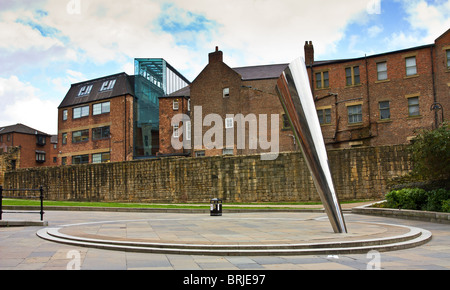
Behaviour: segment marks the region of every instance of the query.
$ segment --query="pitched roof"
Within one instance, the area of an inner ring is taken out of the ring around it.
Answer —
[[[282,73],[289,64],[272,64],[274,65],[269,65],[249,66],[245,67],[233,68],[233,70],[240,74],[243,80],[249,80],[268,79],[279,78]]]
[[[134,96],[134,76],[130,76],[124,72],[122,73],[116,74],[82,82],[70,85],[71,87],[58,108],[62,108],[66,107],[79,105],[92,102],[129,94]],[[105,90],[101,90],[104,85],[108,83],[105,82],[113,82],[110,88]],[[85,91],[85,94],[80,93]]]
[[[32,128],[22,124],[18,123],[18,124],[1,127],[0,128],[0,134],[15,133],[20,133],[34,135],[44,135],[51,136],[48,134],[43,132]]]

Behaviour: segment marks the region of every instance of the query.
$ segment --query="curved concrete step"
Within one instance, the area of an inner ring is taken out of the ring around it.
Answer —
[[[316,243],[276,244],[203,244],[181,243],[166,243],[144,242],[101,239],[95,239],[68,235],[59,232],[59,228],[45,228],[38,231],[37,235],[42,238],[50,241],[84,247],[91,247],[109,250],[113,250],[139,252],[173,254],[196,255],[245,256],[260,255],[326,255],[347,254],[366,253],[371,250],[376,250],[380,252],[405,249],[421,245],[429,241],[432,237],[431,232],[423,229],[408,226],[409,232],[405,234],[396,236],[381,238],[351,241],[335,241]]]

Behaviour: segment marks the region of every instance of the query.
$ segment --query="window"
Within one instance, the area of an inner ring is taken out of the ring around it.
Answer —
[[[57,157],[53,157],[53,163],[57,163]]]
[[[63,110],[62,115],[63,122],[64,121],[68,119],[68,110]]]
[[[36,162],[42,163],[45,162],[46,153],[43,151],[36,151]]]
[[[380,62],[382,63],[377,63],[377,79],[380,80],[386,80],[388,79],[387,74],[387,63],[385,62]]]
[[[225,121],[225,128],[228,129],[233,128],[234,124],[233,118],[226,118]]]
[[[81,97],[79,96],[84,96],[89,95],[92,89],[93,85],[89,85],[87,86],[83,86],[80,90],[78,96]]]
[[[331,124],[331,108],[323,108],[325,109],[321,109],[317,110],[319,121],[320,124],[322,125],[327,124]]]
[[[46,137],[43,135],[36,135],[36,144],[42,146],[46,144]]]
[[[174,138],[178,138],[179,136],[179,125],[173,125],[173,136]]]
[[[67,144],[68,134],[66,133],[62,133],[62,143],[63,145]]]
[[[224,88],[223,91],[223,98],[228,98],[230,95],[229,88]]]
[[[62,159],[61,163],[62,165],[66,165],[67,163],[67,157],[62,157],[61,161]]]
[[[328,88],[329,86],[329,75],[328,71],[323,71],[325,72],[320,72],[315,74],[316,78],[316,88],[319,89],[324,88]]]
[[[73,109],[73,119],[75,119],[83,117],[89,116],[89,106],[85,106],[81,107],[78,107]]]
[[[112,90],[115,84],[116,80],[114,79],[115,80],[111,80],[103,82],[102,87],[101,85],[100,91],[103,91]]]
[[[291,128],[288,116],[286,115],[288,114],[282,114],[282,127],[283,125],[282,129],[289,129]]]
[[[446,50],[446,60],[447,70],[450,70],[450,49]]]
[[[76,143],[85,142],[89,141],[89,131],[88,129],[84,129],[86,130],[74,131],[72,134],[72,143]]]
[[[108,113],[110,113],[110,101],[96,104],[93,105],[93,115],[98,115]]]
[[[72,164],[76,165],[77,164],[84,164],[89,163],[89,155],[79,155],[77,156],[73,156],[72,159]]]
[[[173,101],[173,110],[178,110],[179,108],[179,103],[178,99],[174,100]]]
[[[205,151],[203,150],[201,151],[196,151],[195,154],[196,157],[200,157],[205,156]]]
[[[223,151],[223,155],[233,155],[234,153],[234,149],[230,149],[224,148]]]
[[[408,115],[411,117],[415,116],[419,116],[420,115],[419,106],[419,97],[411,97],[409,98],[408,99]]]
[[[406,67],[406,76],[410,76],[415,75],[417,74],[416,59],[415,55],[414,57],[409,57],[405,59]]]
[[[354,124],[361,123],[362,121],[362,105],[353,105],[347,107],[348,111],[348,123],[350,124]]]
[[[101,163],[110,162],[110,153],[108,152],[104,153],[100,153],[94,154],[92,156],[92,163]]]
[[[380,102],[379,102],[380,120],[386,120],[390,119],[390,102],[388,101],[382,101]]]
[[[110,126],[106,126],[102,127],[94,128],[92,130],[92,140],[97,140],[106,139],[110,138]]]
[[[356,67],[350,67],[345,69],[346,77],[346,85],[349,86],[356,85],[360,84],[360,75],[359,66],[354,66]]]

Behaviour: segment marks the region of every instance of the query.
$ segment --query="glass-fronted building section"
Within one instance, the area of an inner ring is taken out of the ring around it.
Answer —
[[[159,58],[155,59],[140,58],[135,60],[135,95],[136,99],[134,111],[134,158],[144,158],[156,155],[159,149],[159,97],[170,94],[191,84],[187,79],[163,59]]]

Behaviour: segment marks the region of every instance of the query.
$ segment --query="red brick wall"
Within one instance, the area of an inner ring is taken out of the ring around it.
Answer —
[[[331,124],[322,126],[324,137],[328,146],[336,148],[346,148],[354,144],[370,146],[401,144],[407,144],[417,128],[431,128],[434,118],[429,109],[433,101],[433,89],[431,51],[431,47],[380,55],[375,57],[363,58],[346,62],[336,62],[313,67],[313,73],[328,70],[330,86],[324,89],[317,89],[314,80],[313,95],[317,98],[316,107],[331,107]],[[362,104],[362,123],[354,125],[348,122],[347,105]],[[359,65],[360,77],[360,85],[346,86],[345,68]],[[408,117],[408,100],[410,96],[419,96],[420,117]],[[405,57],[416,56],[417,75],[406,77]],[[390,120],[380,120],[379,101],[390,101]],[[388,79],[383,81],[377,81],[377,62],[387,62]],[[332,96],[326,96],[332,93],[337,94],[336,98]]]
[[[76,119],[73,119],[73,107],[63,108],[59,109],[58,118],[58,146],[59,150],[58,161],[59,166],[63,157],[67,158],[67,164],[71,164],[72,156],[79,155],[89,155],[89,162],[92,162],[92,154],[97,153],[102,153],[111,151],[111,162],[118,161],[132,160],[133,156],[133,97],[129,95],[117,97],[110,99],[88,104],[90,108],[89,116]],[[110,126],[111,138],[93,141],[92,139],[92,128],[101,127],[104,126]],[[93,104],[106,101],[110,101],[110,113],[93,116]],[[72,132],[85,129],[89,129],[89,141],[78,143],[72,143]],[[68,133],[67,144],[62,144],[62,133]],[[68,110],[68,117],[66,121],[62,119],[63,110]]]
[[[441,104],[444,110],[444,120],[449,121],[450,119],[450,70],[447,66],[446,50],[450,50],[450,29],[435,41],[435,49],[433,55],[435,60],[434,65],[435,77],[436,101]],[[438,121],[441,122],[442,120],[442,111],[438,111]]]
[[[173,133],[173,128],[171,122],[173,117],[178,114],[189,114],[188,109],[188,98],[184,97],[165,97],[159,99],[160,130],[159,135],[159,154],[165,154],[184,153],[190,151],[185,149],[181,149],[177,150],[172,147],[171,142],[172,137]],[[178,110],[173,110],[173,104],[175,100],[178,101],[179,106]],[[181,143],[185,138],[185,130],[179,139]],[[180,122],[179,124],[180,128],[184,124]]]
[[[6,152],[6,148],[13,147],[20,147],[20,163],[17,159],[17,168],[28,168],[32,167],[53,166],[57,164],[53,163],[52,146],[50,136],[46,136],[45,145],[38,145],[37,142],[36,135],[25,134],[21,133],[13,132],[9,133],[10,137],[8,142],[7,136],[8,134],[3,134],[2,142],[0,144],[0,148],[5,149],[2,151]],[[36,162],[36,151],[42,151],[46,153],[44,162]]]
[[[218,114],[224,122],[228,114],[241,114],[245,117],[254,114],[258,121],[259,115],[266,114],[268,119],[267,127],[268,141],[272,140],[270,135],[271,121],[271,114],[278,114],[279,132],[279,151],[290,151],[294,149],[294,145],[293,138],[289,136],[289,131],[282,131],[282,115],[284,112],[275,91],[276,79],[259,80],[249,81],[242,81],[241,76],[228,66],[222,60],[222,52],[218,51],[209,55],[210,62],[191,85],[191,89],[190,94],[191,100],[193,135],[192,142],[199,144],[195,140],[196,136],[202,140],[207,132],[214,124],[207,126],[204,123],[204,117],[211,113]],[[258,143],[256,150],[250,149],[248,140],[250,134],[247,126],[245,133],[246,144],[244,149],[237,149],[237,129],[235,124],[233,129],[234,131],[234,154],[248,154],[266,152],[270,152],[272,149],[263,150]],[[227,131],[223,123],[223,139],[221,143],[217,144],[215,149],[209,150],[205,150],[205,143],[202,148],[194,148],[194,150],[204,150],[207,156],[222,154],[222,151],[226,144]],[[202,118],[203,126],[201,134],[195,134],[195,123]],[[223,94],[223,88],[229,88],[229,96],[224,98]],[[201,116],[195,109],[196,106],[202,106]],[[259,141],[262,136],[257,136]],[[257,126],[259,131],[259,120]]]

